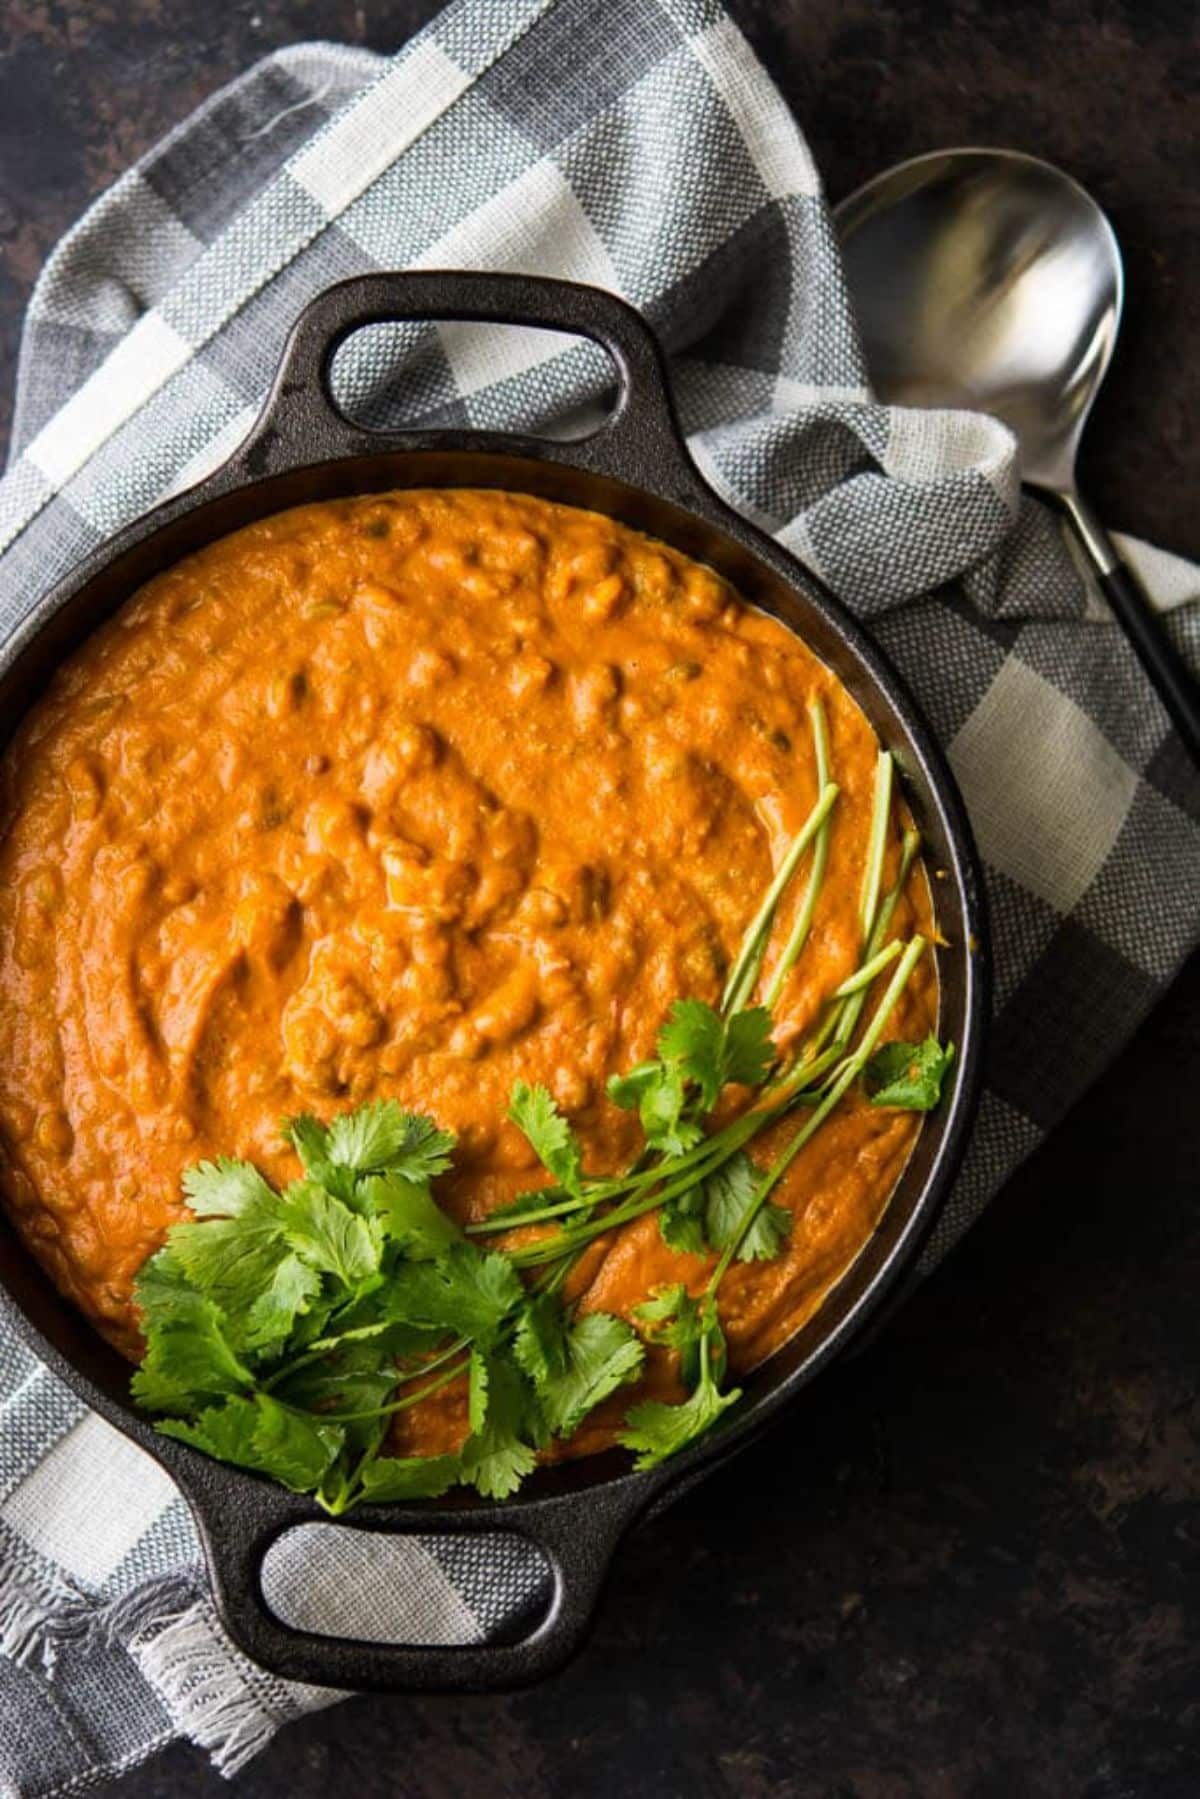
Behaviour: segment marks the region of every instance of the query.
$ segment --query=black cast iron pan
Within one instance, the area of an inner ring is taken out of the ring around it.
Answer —
[[[956,1075],[942,1108],[930,1117],[878,1230],[862,1255],[806,1328],[745,1383],[746,1397],[710,1436],[659,1469],[636,1475],[620,1452],[539,1472],[516,1499],[499,1506],[457,1497],[421,1505],[364,1506],[342,1529],[432,1534],[511,1530],[534,1540],[551,1566],[554,1592],[547,1615],[525,1641],[450,1648],[346,1641],[295,1631],[270,1614],[259,1587],[262,1556],[285,1529],[324,1517],[313,1502],[157,1434],[128,1398],[129,1368],[53,1288],[7,1226],[0,1230],[0,1313],[79,1395],[162,1464],[181,1487],[196,1518],[220,1615],[234,1640],[255,1660],[285,1676],[334,1686],[399,1690],[484,1690],[530,1682],[558,1668],[581,1643],[613,1551],[624,1532],[667,1488],[700,1476],[750,1439],[873,1319],[913,1262],[948,1192],[977,1102],[988,990],[981,882],[965,815],[944,758],[900,681],[858,626],[796,561],[720,501],[697,473],[676,423],[657,340],[637,312],[598,289],[523,276],[432,272],[372,275],[335,285],[308,304],[291,333],[273,389],[249,438],[218,471],[115,536],[45,598],[0,650],[0,717],[6,737],[64,656],[147,579],[208,542],[279,509],[330,497],[409,486],[486,486],[522,491],[604,512],[720,570],[742,594],[798,632],[841,678],[897,760],[909,802],[924,836],[940,935],[941,1033],[960,1047]],[[608,352],[619,376],[617,409],[592,437],[567,443],[468,430],[372,432],[347,421],[331,400],[327,376],[336,347],[362,325],[399,319],[457,319],[557,328],[592,339]]]

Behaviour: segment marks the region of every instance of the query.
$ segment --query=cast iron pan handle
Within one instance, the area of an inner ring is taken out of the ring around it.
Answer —
[[[476,433],[478,446],[566,461],[672,497],[685,498],[701,485],[674,414],[663,356],[654,334],[638,312],[609,291],[576,283],[527,275],[456,271],[405,271],[350,278],[321,292],[301,312],[286,343],[276,379],[257,424],[235,461],[253,476],[337,456],[391,449],[433,449],[444,434],[431,428],[380,432],[357,426],[339,411],[329,388],[330,365],[341,343],[367,325],[406,320],[483,322],[558,330],[590,339],[606,351],[616,368],[619,392],[615,409],[592,436],[567,442],[503,433]]]
[[[200,1531],[217,1609],[232,1639],[252,1660],[286,1678],[352,1689],[483,1692],[534,1683],[560,1668],[583,1642],[613,1552],[627,1528],[666,1482],[661,1471],[579,1491],[502,1506],[365,1506],[340,1526],[322,1518],[310,1502],[256,1478],[244,1479],[231,1491],[229,1470],[188,1449],[186,1457],[166,1456],[186,1494]],[[281,1622],[268,1608],[261,1585],[262,1562],[271,1546],[288,1528],[320,1522],[327,1527],[426,1536],[516,1533],[535,1545],[548,1566],[553,1592],[544,1618],[521,1641],[437,1646],[351,1640],[305,1632]]]

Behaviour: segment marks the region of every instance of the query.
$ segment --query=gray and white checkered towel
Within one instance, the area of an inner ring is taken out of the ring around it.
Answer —
[[[352,272],[400,266],[476,266],[555,273],[617,289],[648,314],[669,349],[680,410],[699,466],[730,501],[788,544],[861,614],[921,698],[960,778],[989,874],[998,969],[997,1012],[986,1094],[972,1150],[931,1255],[943,1252],[1127,1037],[1179,965],[1196,934],[1200,875],[1200,790],[1158,704],[1048,513],[1019,495],[1011,439],[987,418],[883,409],[868,392],[819,178],[796,125],[734,26],[712,0],[459,0],[391,59],[318,44],[276,54],[216,96],[99,201],[54,253],[34,295],[21,354],[14,457],[0,487],[0,631],[13,622],[93,544],[221,459],[251,423],[292,317],[313,292]],[[242,1765],[282,1722],[335,1695],[289,1686],[253,1668],[223,1640],[205,1595],[190,1518],[166,1476],[65,1390],[14,1340],[0,1344],[0,1790],[26,1796],[70,1791],[131,1765],[178,1734],[204,1745],[226,1773]],[[367,418],[531,426],[586,401],[604,378],[594,355],[559,339],[461,327],[373,330],[352,342],[338,368],[347,404]],[[297,1622],[355,1617],[355,1595],[396,1608],[378,1629],[412,1641],[479,1640],[530,1602],[530,1568],[476,1543],[392,1544],[344,1535],[302,1569],[285,1549],[270,1575],[277,1601]],[[1190,657],[1200,650],[1200,574],[1177,558],[1125,543]]]

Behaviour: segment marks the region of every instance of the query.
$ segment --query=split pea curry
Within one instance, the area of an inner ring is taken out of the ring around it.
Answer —
[[[626,1444],[645,1466],[695,1438],[737,1397],[733,1382],[794,1335],[856,1259],[880,1219],[951,1058],[939,1043],[930,897],[916,838],[868,720],[826,666],[784,625],[745,604],[715,572],[609,518],[513,492],[405,490],[309,505],[254,523],[150,580],[69,660],[21,724],[0,768],[0,1196],[18,1232],[59,1288],[133,1361],[135,1395],[175,1436],[315,1494],[327,1508],[441,1491],[458,1481],[502,1498],[541,1460]]]

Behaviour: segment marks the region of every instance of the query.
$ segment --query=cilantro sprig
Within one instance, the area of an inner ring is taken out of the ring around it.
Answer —
[[[512,1493],[553,1436],[569,1435],[594,1406],[641,1372],[644,1344],[625,1320],[596,1312],[568,1322],[558,1302],[527,1289],[510,1257],[473,1245],[435,1200],[429,1183],[448,1167],[455,1139],[428,1120],[387,1100],[341,1115],[325,1126],[306,1116],[287,1122],[284,1135],[301,1157],[303,1176],[279,1192],[249,1163],[224,1159],[190,1169],[183,1183],[191,1217],[171,1228],[164,1247],[144,1265],[135,1288],[147,1349],[132,1386],[138,1403],[163,1416],[157,1428],[220,1459],[263,1473],[341,1513],[360,1500],[431,1498],[462,1482],[495,1499]],[[390,1418],[465,1375],[469,1381],[470,1432],[457,1455],[398,1460],[381,1455]]]
[[[507,1115],[537,1156],[546,1181],[463,1230],[437,1201],[432,1184],[451,1170],[456,1139],[431,1119],[383,1099],[323,1121],[304,1113],[282,1127],[301,1172],[280,1190],[249,1162],[220,1158],[188,1169],[183,1184],[188,1213],[141,1269],[135,1288],[147,1348],[132,1389],[164,1434],[313,1496],[333,1515],[359,1504],[437,1497],[460,1483],[496,1500],[512,1495],[553,1440],[569,1438],[595,1409],[640,1379],[647,1353],[674,1355],[685,1398],[634,1402],[616,1435],[645,1469],[695,1443],[737,1402],[718,1301],[732,1263],[773,1260],[787,1251],[792,1213],[773,1198],[792,1163],[854,1088],[871,1107],[926,1112],[940,1101],[954,1046],[882,1040],[926,944],[891,936],[893,918],[920,845],[915,830],[902,833],[892,886],[884,890],[894,792],[891,757],[879,753],[859,901],[860,952],[855,968],[831,990],[809,1035],[785,1058],[777,1052],[772,1014],[813,927],[826,872],[836,798],[825,717],[817,699],[810,705],[817,797],[742,938],[717,1008],[694,996],[676,999],[658,1033],[654,1056],[608,1081],[609,1101],[637,1115],[644,1144],[623,1172],[589,1173],[582,1141],[545,1086],[516,1082]],[[654,1290],[628,1320],[567,1301],[568,1276],[589,1243],[653,1211],[666,1245],[682,1257],[680,1280]],[[455,1383],[464,1391],[468,1430],[457,1452],[424,1457],[386,1454],[392,1420]],[[783,898],[807,856],[807,882],[756,1002]],[[792,1116],[797,1124],[769,1167],[750,1154],[757,1136]]]
[[[932,1034],[921,1043],[890,1042],[876,1051],[864,1068],[864,1086],[873,1107],[924,1112],[931,1110],[939,1103],[943,1084],[954,1057],[954,1045],[942,1047]]]
[[[657,1040],[657,1056],[608,1081],[607,1092],[613,1103],[626,1110],[637,1110],[648,1150],[678,1156],[697,1146],[704,1135],[703,1122],[727,1084],[759,1087],[774,1059],[770,1015],[764,1006],[739,1010],[725,1018],[702,1000],[677,999]]]

